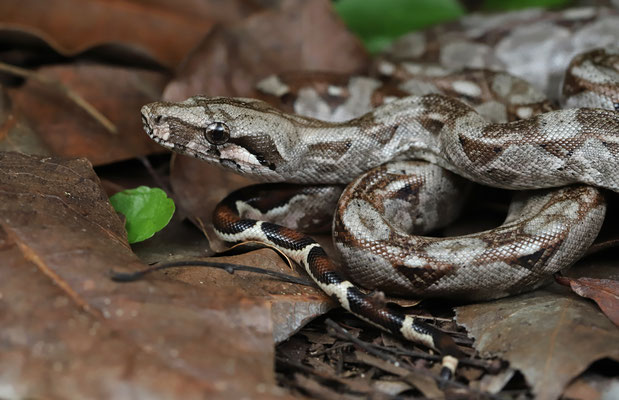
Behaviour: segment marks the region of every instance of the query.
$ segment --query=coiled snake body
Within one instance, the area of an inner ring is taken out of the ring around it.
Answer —
[[[416,94],[392,100],[393,91],[379,96],[381,105],[370,111],[379,84],[365,81],[367,99],[356,100],[365,114],[344,122],[329,122],[283,112],[259,100],[196,96],[180,103],[151,103],[142,109],[146,132],[164,147],[268,181],[324,186],[293,189],[285,185],[283,196],[266,200],[250,196],[252,188],[233,193],[218,206],[213,219],[217,233],[226,241],[261,240],[275,245],[304,267],[320,288],[360,318],[444,353],[444,375],[451,375],[461,354],[449,335],[384,305],[341,276],[317,242],[294,229],[305,224],[289,220],[281,211],[298,206],[298,201],[328,198],[332,208],[341,190],[323,184],[349,184],[339,199],[333,225],[335,243],[346,263],[348,275],[363,287],[412,296],[490,299],[530,290],[547,282],[554,272],[566,268],[580,258],[596,237],[605,214],[605,201],[598,187],[619,192],[619,61],[617,50],[595,50],[575,59],[565,82],[566,104],[608,108],[570,108],[549,111],[553,106],[539,92],[509,74],[478,69],[452,71],[444,67],[397,60],[390,54],[375,63],[378,73],[400,81],[396,96]],[[530,33],[545,26],[564,43],[592,43],[588,35],[618,40],[619,17],[608,9],[604,15],[595,9],[577,9],[559,13],[527,12],[478,20],[471,16],[466,37],[476,39],[459,46],[483,53],[463,67],[497,67],[491,50],[509,60],[518,40],[509,37],[508,26],[519,36],[518,24],[526,17],[539,23],[528,27]],[[453,221],[466,183],[461,177],[478,183],[508,189],[529,190],[516,194],[504,225],[492,230],[459,237],[439,238],[419,236]],[[426,41],[438,32],[450,37],[444,27],[402,39],[393,49],[410,41],[407,51],[423,61],[424,49],[436,49]],[[280,95],[291,87],[277,77],[262,82]],[[442,43],[445,54],[432,61],[444,61],[459,48],[452,42]],[[545,70],[532,79],[551,88],[552,74]],[[493,38],[491,45],[480,45],[480,37]],[[458,28],[462,37],[466,19]],[[571,48],[572,53],[590,46]],[[336,87],[331,96],[344,91]],[[490,93],[491,99],[479,100]]]

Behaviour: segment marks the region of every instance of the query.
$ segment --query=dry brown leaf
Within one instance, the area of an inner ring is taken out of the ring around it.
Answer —
[[[61,93],[30,79],[24,87],[10,91],[16,109],[30,121],[32,127],[55,155],[70,157],[86,156],[93,164],[98,165],[164,150],[144,133],[140,116],[140,108],[144,104],[158,99],[166,79],[163,74],[146,70],[97,65],[76,64],[65,66],[43,67],[37,72],[59,81],[79,94],[116,125],[119,134],[112,134],[90,115]]]
[[[213,26],[213,19],[208,15],[216,9],[215,2],[206,2],[188,1],[158,1],[156,5],[145,1],[118,0],[114,1],[84,0],[50,0],[42,2],[38,0],[3,0],[0,4],[0,14],[2,18],[0,30],[26,32],[43,40],[61,54],[70,56],[100,45],[120,44],[136,53],[141,53],[173,69]]]
[[[278,9],[257,13],[236,25],[218,27],[212,31],[188,58],[173,81],[165,89],[164,98],[168,100],[182,100],[195,94],[238,96],[248,96],[252,94],[255,82],[265,76],[291,70],[324,70],[342,72],[359,72],[367,68],[368,57],[359,40],[347,31],[343,23],[335,14],[328,0],[281,0]]]
[[[580,261],[573,267],[562,273],[566,279],[579,281],[583,279],[586,281],[612,281],[611,288],[619,281],[619,267],[615,259],[618,253],[616,246],[596,255],[587,257]],[[616,300],[612,299],[612,293],[606,292],[609,298],[610,304],[607,308],[612,312],[616,307]],[[600,303],[598,303],[603,312],[613,320],[606,311],[602,307]],[[608,218],[614,218],[612,206]],[[615,289],[614,294],[618,293]]]
[[[374,381],[372,386],[378,391],[392,396],[396,396],[401,393],[405,391],[409,390],[413,388],[410,384],[397,380],[378,379]]]
[[[65,161],[53,158],[43,158],[13,153],[0,153],[0,225],[8,234],[7,240],[15,244],[25,260],[34,264],[77,305],[83,307],[102,327],[134,345],[142,353],[156,358],[161,366],[170,366],[170,373],[186,377],[190,385],[194,380],[204,387],[203,396],[210,398],[272,397],[281,394],[274,381],[272,325],[269,304],[261,299],[250,299],[238,292],[216,287],[204,288],[165,278],[163,274],[155,274],[147,280],[124,284],[111,281],[108,274],[111,269],[128,272],[146,267],[136,257],[127,244],[122,224],[108,202],[89,163],[85,159]],[[119,359],[118,367],[126,380],[117,382],[130,390],[133,382],[129,379],[134,367],[144,365],[142,361]],[[23,332],[28,332],[31,324],[40,321],[35,318],[24,321]],[[39,380],[50,375],[40,373],[41,378],[25,384],[31,387],[44,383]],[[54,325],[71,324],[70,320],[54,320]],[[1,354],[8,354],[13,350],[2,347]],[[87,362],[90,352],[86,352],[82,361]],[[182,378],[170,378],[173,383]]]
[[[0,85],[0,151],[16,151],[30,154],[51,155],[51,151],[49,149],[35,132],[31,128],[25,117],[15,110],[5,90]]]
[[[563,394],[563,398],[577,400],[587,400],[598,399],[602,400],[609,399],[614,399],[619,397],[619,386],[616,377],[601,375],[593,373],[585,373],[570,383]]]
[[[209,385],[199,379],[181,371],[156,354],[146,352],[130,339],[107,326],[105,322],[82,310],[57,286],[37,269],[36,265],[26,260],[20,250],[0,227],[0,292],[2,296],[0,300],[0,325],[0,397],[8,399],[27,398],[168,398],[201,399],[210,391]]]
[[[567,384],[584,370],[594,361],[606,357],[619,360],[619,348],[610,344],[619,342],[619,331],[591,302],[573,295],[559,286],[555,285],[547,289],[485,303],[469,305],[456,308],[456,316],[458,323],[464,325],[468,331],[476,340],[474,347],[484,356],[498,356],[509,361],[512,367],[520,370],[531,385],[536,398],[542,400],[558,398]]]
[[[503,390],[504,388],[513,377],[516,372],[513,368],[506,368],[505,370],[500,372],[496,374],[485,374],[479,382],[474,382],[473,387],[485,392],[496,394]]]
[[[272,321],[273,341],[277,343],[284,341],[313,319],[327,312],[335,304],[320,290],[315,287],[283,282],[266,275],[242,271],[232,274],[220,269],[186,267],[167,271],[166,276],[172,280],[185,282],[190,285],[209,291],[223,291],[229,293],[236,293],[238,297],[237,301],[263,301],[270,308],[270,317]],[[224,263],[253,266],[293,276],[304,276],[290,270],[284,261],[273,256],[272,251],[267,249],[263,249],[238,256],[210,258],[200,258],[200,261]],[[173,257],[162,261],[186,260],[190,259],[181,251],[168,247]]]
[[[567,277],[557,277],[556,280],[561,284],[570,287],[574,292],[580,296],[594,300],[607,317],[616,325],[619,326],[619,281],[608,279],[597,279],[582,277],[583,278],[574,279]]]

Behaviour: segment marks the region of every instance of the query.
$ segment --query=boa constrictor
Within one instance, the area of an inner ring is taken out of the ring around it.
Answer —
[[[552,42],[565,55],[619,39],[619,19],[616,13],[591,8],[555,12],[527,11],[499,17],[470,17],[449,28],[440,27],[402,39],[392,47],[410,58],[396,59],[392,50],[376,62],[375,71],[392,84],[391,89],[372,78],[318,78],[319,83],[294,89],[294,80],[272,77],[260,83],[273,96],[286,97],[292,91],[300,101],[292,108],[323,120],[283,112],[259,100],[197,96],[179,103],[156,102],[142,107],[145,129],[151,138],[169,149],[267,181],[298,183],[307,187],[281,186],[279,195],[257,196],[265,187],[244,189],[229,196],[216,208],[213,225],[224,241],[260,240],[273,244],[304,267],[319,287],[350,311],[369,322],[444,353],[442,376],[451,376],[462,354],[448,334],[389,307],[344,278],[315,241],[295,229],[325,224],[325,217],[311,217],[303,213],[321,201],[333,208],[341,191],[331,184],[349,184],[339,199],[333,225],[334,242],[344,258],[348,275],[364,287],[412,296],[490,299],[534,289],[548,281],[552,274],[573,264],[596,238],[604,217],[605,203],[599,187],[619,192],[619,58],[616,50],[597,50],[575,59],[565,80],[566,104],[605,107],[552,110],[552,103],[525,82],[506,73],[489,71],[483,68],[509,67],[513,57],[538,58],[521,51],[534,48],[524,39],[538,39],[546,27],[542,48]],[[504,224],[494,230],[453,238],[424,237],[420,235],[450,223],[457,214],[458,204],[466,185],[462,177],[477,183],[508,189],[540,189],[516,194]],[[526,76],[547,88],[551,85],[559,57],[555,55],[547,64],[535,64],[535,75],[529,76],[531,64],[520,62]],[[427,65],[427,53],[440,62],[454,61],[454,53],[472,55],[471,64]],[[284,210],[303,217],[290,220]],[[342,123],[324,120],[353,118]],[[524,21],[530,21],[525,29],[518,26]],[[471,66],[479,69],[451,70]]]

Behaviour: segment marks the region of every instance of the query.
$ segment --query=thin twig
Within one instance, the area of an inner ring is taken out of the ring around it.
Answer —
[[[13,65],[0,62],[0,70],[17,76],[34,79],[41,83],[52,87],[59,91],[81,108],[100,124],[108,131],[113,134],[117,134],[118,130],[114,123],[113,123],[80,95],[65,85],[58,81],[41,74],[34,72],[30,70]]]
[[[314,357],[315,357],[329,353],[347,347],[353,346],[355,344],[346,342],[345,343],[341,343],[334,345],[333,346],[320,351],[314,353],[310,352],[309,354]]]
[[[332,375],[303,364],[299,362],[286,358],[280,357],[276,357],[276,362],[283,366],[292,367],[309,374],[316,376],[325,380],[330,380],[344,385],[349,386],[349,382],[344,378],[342,378],[336,375]]]
[[[160,175],[153,167],[149,160],[146,156],[138,156],[137,158],[143,165],[151,177],[155,182],[155,184],[164,190],[168,195],[172,195],[172,190],[166,182],[164,182]]]
[[[417,368],[412,368],[404,363],[400,362],[392,356],[374,348],[369,344],[357,338],[351,334],[345,329],[330,319],[325,320],[326,325],[333,329],[337,336],[352,342],[368,353],[377,356],[385,361],[393,363],[395,366],[403,368],[415,373],[421,374],[433,379],[440,384],[467,391],[468,392],[480,396],[498,400],[499,398],[489,393],[478,391],[456,381],[450,380],[445,380],[438,376],[427,371]]]
[[[586,252],[584,257],[589,256],[610,248],[619,247],[619,239],[611,239],[602,242],[593,244]]]
[[[282,366],[294,368],[301,371],[314,376],[325,381],[329,381],[338,383],[347,387],[348,391],[351,395],[359,395],[366,396],[368,398],[376,398],[373,396],[380,396],[381,399],[401,399],[401,397],[382,392],[378,393],[371,388],[369,392],[353,390],[350,385],[351,383],[348,378],[344,378],[326,373],[305,365],[299,362],[280,357],[276,357],[276,362]]]
[[[379,350],[386,351],[395,355],[404,355],[424,359],[431,361],[441,361],[442,359],[441,355],[427,353],[420,351],[409,350],[395,344],[391,347],[378,345],[373,343],[365,343],[369,346],[371,346]],[[495,372],[496,368],[494,361],[487,362],[483,360],[470,358],[466,359],[460,359],[459,364],[480,368],[490,372]]]
[[[453,321],[453,318],[437,317],[429,315],[417,314],[410,314],[414,316],[414,318],[419,319],[431,321],[449,322]]]
[[[403,355],[430,360],[431,361],[439,361],[443,358],[440,356],[435,354],[431,354],[418,351],[414,351],[410,350],[397,346],[392,348],[383,346],[379,346],[375,344],[370,344],[372,345],[381,348],[385,351],[391,352],[397,355]],[[486,370],[486,371],[495,372],[495,367],[492,361],[488,362],[481,360],[470,358],[466,358],[462,359],[459,359],[459,364],[466,365]]]
[[[325,324],[334,330],[336,334],[340,335],[340,339],[341,338],[348,340],[352,342],[360,347],[368,353],[376,356],[384,360],[392,362],[399,366],[399,363],[396,358],[379,350],[374,348],[367,343],[357,338],[351,334],[345,329],[330,319],[326,319]]]
[[[152,272],[166,269],[182,267],[203,267],[223,269],[232,275],[236,271],[243,271],[256,273],[271,276],[286,282],[310,286],[314,286],[313,282],[305,278],[297,277],[274,271],[262,268],[228,263],[201,261],[179,261],[177,262],[163,263],[155,265],[145,269],[131,273],[125,273],[110,271],[110,279],[119,282],[128,282],[137,280]]]

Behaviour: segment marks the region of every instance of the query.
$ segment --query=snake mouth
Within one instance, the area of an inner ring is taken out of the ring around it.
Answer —
[[[177,144],[174,143],[168,140],[169,136],[169,132],[162,132],[162,129],[154,128],[148,124],[144,124],[144,129],[148,136],[154,141],[160,145],[167,148],[172,149],[178,149]]]
[[[152,128],[148,122],[148,120],[144,114],[142,114],[141,118],[143,126],[144,131],[152,138],[153,133],[153,129]]]
[[[235,147],[235,149],[221,149],[216,146],[209,146],[208,149],[197,150],[184,144],[176,143],[164,139],[161,135],[156,133],[156,130],[149,127],[145,127],[146,132],[150,138],[160,145],[179,154],[186,155],[199,159],[210,164],[220,165],[241,174],[247,174],[264,176],[265,175],[273,175],[271,179],[281,180],[281,177],[271,171],[267,171],[258,163],[249,160],[245,160],[246,157],[239,157],[238,153],[240,148]]]

